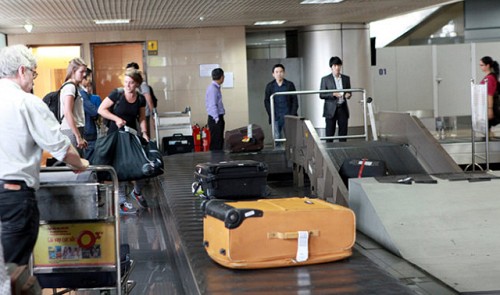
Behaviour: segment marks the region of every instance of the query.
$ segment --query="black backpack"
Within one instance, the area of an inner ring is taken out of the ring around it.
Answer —
[[[158,107],[157,106],[158,100],[155,95],[153,89],[150,85],[148,85],[150,92],[151,97],[152,97],[154,108]]]
[[[124,94],[124,88],[122,87],[120,87],[116,89],[120,96],[120,97],[109,110],[110,112],[114,114],[116,109],[122,100],[123,99],[125,99]],[[112,121],[103,117],[103,124],[107,127],[109,128]]]
[[[61,125],[61,123],[64,117],[64,115],[63,114],[61,118],[60,111],[60,92],[63,87],[68,84],[73,84],[75,87],[75,99],[77,98],[78,94],[78,88],[76,84],[70,81],[68,81],[63,84],[58,90],[50,92],[44,96],[43,100],[48,106],[50,110]]]

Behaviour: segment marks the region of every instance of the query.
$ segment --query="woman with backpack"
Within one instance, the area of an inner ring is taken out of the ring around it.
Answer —
[[[150,119],[157,105],[158,100],[154,94],[153,88],[143,79],[143,81],[139,87],[138,88],[142,95],[145,97],[146,101],[146,122],[148,135],[151,134],[151,128],[150,124],[151,120]],[[135,62],[131,62],[126,65],[126,69],[130,69],[129,68],[133,69],[140,70],[139,65]]]
[[[108,120],[108,134],[112,133],[125,126],[132,128],[137,131],[146,141],[150,141],[147,132],[145,113],[146,99],[138,90],[143,80],[140,71],[133,69],[127,69],[125,73],[123,88],[114,89],[102,102],[97,112],[104,118]],[[133,205],[126,201],[126,196],[127,182],[120,182],[119,189],[119,196],[120,212],[123,214],[131,214],[137,212]],[[130,195],[135,198],[141,207],[147,207],[147,203],[141,194],[141,190],[143,185],[142,181],[134,181],[134,189]]]
[[[87,66],[81,58],[74,58],[69,63],[65,80],[63,85],[60,90],[59,98],[60,102],[60,113],[62,114],[61,129],[60,127],[62,133],[69,137],[72,144],[79,151],[80,155],[83,155],[83,149],[87,148],[87,143],[84,137],[85,116],[83,104],[83,100],[78,90],[79,85],[83,80],[87,70]]]

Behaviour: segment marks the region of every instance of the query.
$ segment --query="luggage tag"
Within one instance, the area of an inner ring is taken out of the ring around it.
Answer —
[[[302,262],[307,261],[308,257],[308,245],[309,231],[298,231],[298,243],[296,259],[297,262]]]
[[[251,141],[253,136],[252,125],[253,124],[249,124],[247,127],[247,135],[243,137],[242,142],[243,142],[247,143]]]

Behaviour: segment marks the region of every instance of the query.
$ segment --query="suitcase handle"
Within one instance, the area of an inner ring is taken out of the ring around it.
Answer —
[[[269,232],[267,235],[268,239],[280,239],[285,240],[298,239],[299,233],[298,235],[298,231],[296,232]],[[318,237],[319,235],[319,230],[310,230],[309,232],[309,236],[314,237]]]
[[[267,172],[267,166],[265,163],[261,162],[249,162],[251,163],[245,162],[239,162],[241,163],[236,163],[234,166],[230,165],[220,165],[215,167],[214,175],[215,174],[219,174],[221,170],[228,170],[228,171],[236,169],[239,167],[246,167],[250,169],[255,169],[256,172]]]
[[[226,204],[224,200],[220,199],[212,199],[204,204],[204,215],[208,215],[224,222],[225,227],[229,229],[234,229],[238,227],[248,218],[254,218],[263,217],[263,210],[254,209],[236,208],[230,205]]]
[[[365,164],[367,160],[366,158],[363,158],[358,173],[358,178],[362,178],[363,172],[365,165]]]

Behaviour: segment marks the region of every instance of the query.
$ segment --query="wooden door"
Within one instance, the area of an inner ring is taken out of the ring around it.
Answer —
[[[143,70],[144,42],[138,42],[136,43],[127,43],[95,44],[91,44],[93,63],[93,68],[94,92],[103,99],[109,95],[113,89],[123,86],[123,79],[126,65],[131,62],[135,62],[141,67],[141,71]]]

